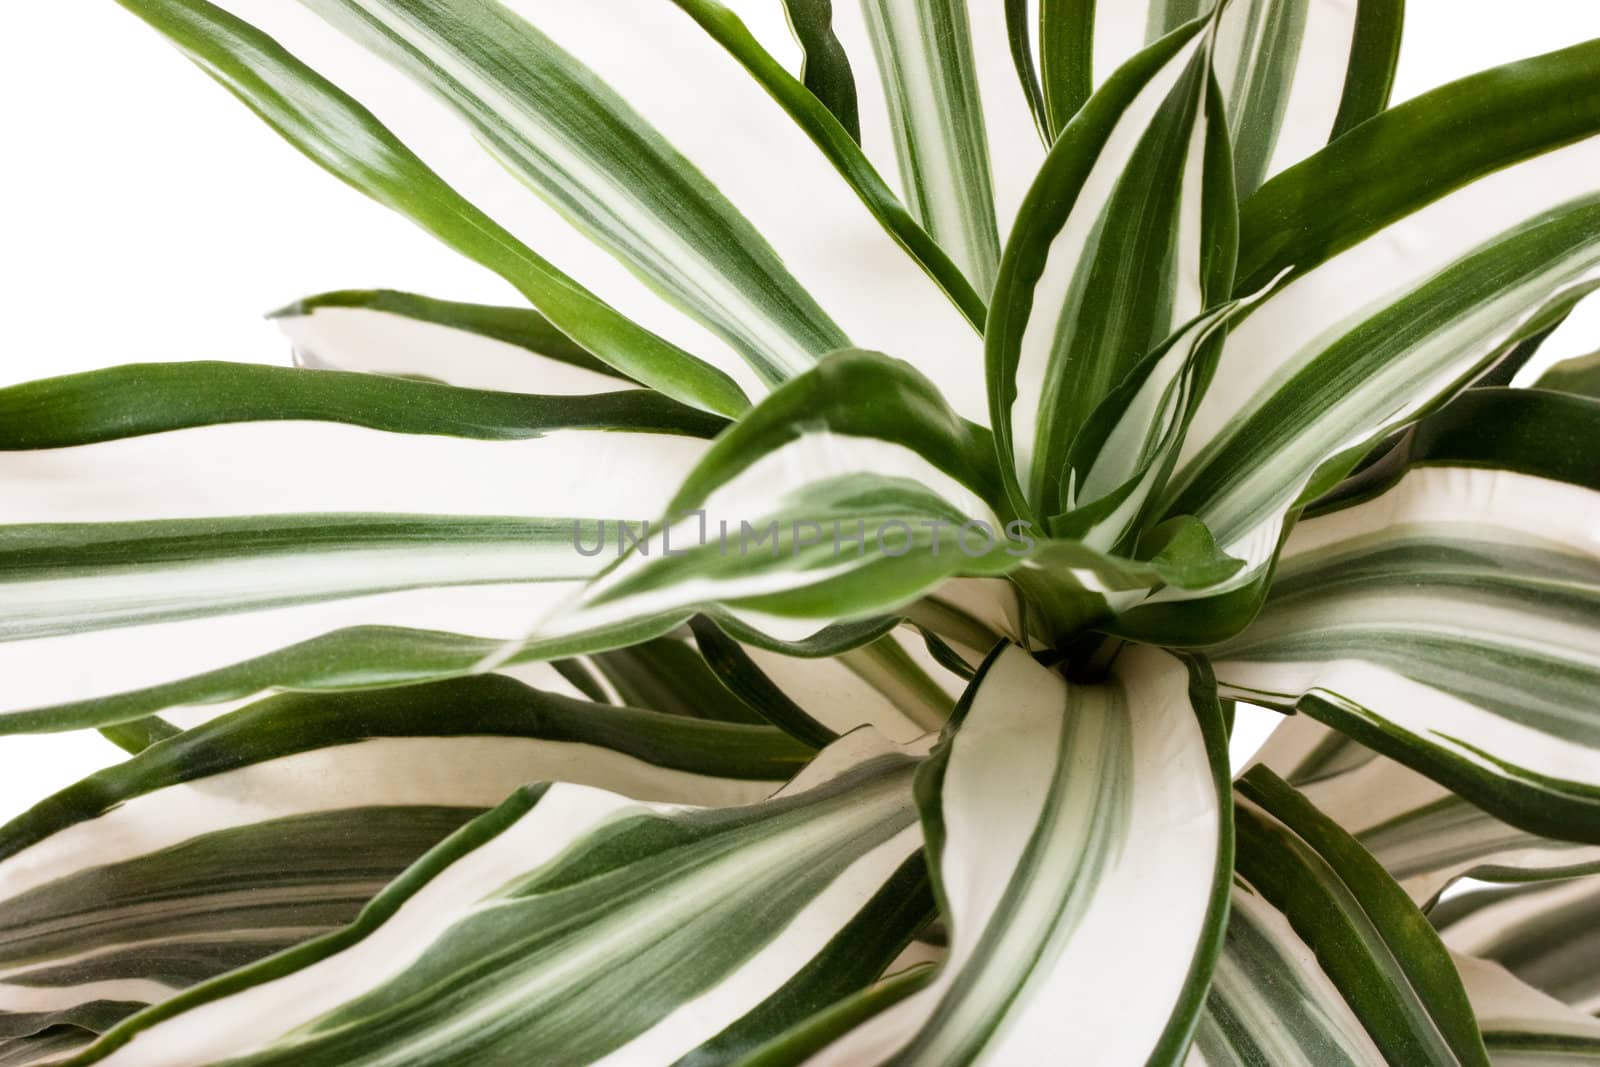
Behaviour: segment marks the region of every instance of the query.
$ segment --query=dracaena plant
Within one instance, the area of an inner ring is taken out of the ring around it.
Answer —
[[[473,306],[382,290],[323,294],[278,312],[300,366],[137,365],[1,389],[0,732],[101,729],[131,756],[42,802],[0,830],[0,1063],[225,1064],[1532,1064],[1600,1057],[1600,715],[1600,408],[1592,360],[1555,368],[1532,389],[1507,385],[1588,291],[1600,260],[1600,41],[1507,65],[1388,109],[1401,2],[912,0],[229,0],[120,0],[316,163],[510,282],[527,306]],[[1235,699],[1287,713],[1253,767],[1233,782],[1226,745]],[[1465,874],[1512,888],[1443,896]]]

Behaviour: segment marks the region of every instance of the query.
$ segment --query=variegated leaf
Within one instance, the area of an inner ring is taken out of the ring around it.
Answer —
[[[1600,674],[1593,629],[1600,616],[1600,485],[1591,444],[1600,440],[1600,402],[1536,390],[1474,389],[1412,432],[1403,443],[1298,525],[1284,547],[1267,605],[1245,633],[1210,650],[1224,692],[1239,699],[1301,711],[1430,777],[1511,825],[1539,834],[1600,845],[1600,725],[1587,710]]]
[[[1216,111],[1210,69],[1214,27],[1198,21],[1143,52],[1119,74],[1055,143],[1024,203],[1004,256],[986,333],[990,404],[1003,470],[1019,514],[1051,517],[1074,504],[1068,451],[1099,403],[1177,328],[1227,296],[1232,281],[1235,221],[1226,132]]]
[[[1378,443],[1462,390],[1510,350],[1546,327],[1550,308],[1567,305],[1600,263],[1600,97],[1591,92],[1600,68],[1600,43],[1593,42],[1463,79],[1385,112],[1266,185],[1241,207],[1238,292],[1254,292],[1289,270],[1282,287],[1248,311],[1232,328],[1161,502],[1167,513],[1199,516],[1228,553],[1251,564],[1196,606],[1151,604],[1118,625],[1124,634],[1169,643],[1204,643],[1242,626],[1254,610],[1275,548],[1292,510],[1330,489]],[[1570,102],[1530,124],[1527,114],[1552,97]],[[1427,168],[1394,167],[1384,160],[1428,159]],[[1193,593],[1169,593],[1155,599],[1181,602]]]
[[[1420,906],[1426,907],[1459,878],[1491,882],[1541,881],[1600,871],[1600,846],[1539,836],[1505,823],[1443,786],[1386,757],[1374,756],[1368,764],[1301,787],[1308,798],[1362,843]]]
[[[725,634],[712,620],[703,616],[691,621],[699,652],[722,683],[765,718],[800,740],[821,745],[862,725],[870,725],[895,742],[909,742],[942,727],[965,685],[962,677],[934,659],[923,641],[907,628],[897,628],[864,645],[827,658],[803,659],[740,643]]]
[[[1494,1067],[1571,1067],[1600,1060],[1600,1022],[1520,982],[1497,964],[1456,954],[1455,961],[1477,1017]]]
[[[541,603],[559,603],[618,554],[586,554],[601,522],[644,521],[661,510],[724,422],[639,389],[577,398],[494,393],[365,375],[224,364],[137,365],[0,389],[0,583],[8,610],[0,626],[0,671],[10,679],[0,700],[0,730],[51,730],[126,722],[173,706],[219,703],[274,689],[393,684],[465,672],[522,631]],[[290,454],[317,457],[312,464],[285,465]]]
[[[825,1044],[807,1064],[1044,1063],[1064,1049],[1098,1065],[1180,1062],[1197,1018],[1225,924],[1231,840],[1222,721],[1205,668],[1150,649],[1125,649],[1104,684],[1069,684],[1014,646],[1000,646],[982,668],[919,784],[932,861],[952,941],[948,957],[931,980],[886,1007]],[[1136,920],[1144,933],[1131,944],[1125,931]]]
[[[502,655],[560,655],[621,643],[660,631],[714,605],[742,630],[737,638],[796,645],[840,621],[866,627],[878,616],[904,610],[954,576],[1011,576],[1060,599],[1081,595],[1086,603],[1069,608],[1088,619],[1105,615],[1107,597],[1126,593],[1138,599],[1160,585],[1189,582],[1211,546],[1177,530],[1169,550],[1142,561],[1116,557],[1075,542],[1042,539],[1027,522],[1009,517],[989,434],[954,415],[931,384],[907,365],[870,352],[839,352],[776,391],[717,441],[683,485],[651,539],[589,583],[575,601],[555,607]],[[1216,580],[1210,568],[1200,566],[1205,581]]]
[[[1310,717],[1296,714],[1284,719],[1253,758],[1301,789],[1316,806],[1361,842],[1424,910],[1458,879],[1512,883],[1563,878],[1600,869],[1600,847],[1541,836],[1511,826],[1430,779],[1366,747]]]
[[[1279,776],[1298,788],[1345,774],[1379,757],[1371,750],[1308,716],[1290,713],[1281,720],[1250,760],[1250,764],[1263,763]]]
[[[258,29],[206,0],[127,0],[122,4],[166,37],[309,158],[350,185],[408,217],[450,247],[503,276],[564,332],[608,364],[672,397],[723,414],[736,414],[749,402],[731,377],[651,328],[643,327],[534,251],[458,191],[359,102]],[[269,10],[283,16],[293,5],[275,2]]]
[[[825,352],[852,345],[905,351],[971,418],[985,418],[976,360],[984,304],[949,259],[902,208],[834,117],[764,46],[736,14],[713,0],[676,0],[643,8],[626,0],[604,0],[615,7],[473,0],[306,0],[311,12],[271,0],[229,0],[224,6],[308,57],[345,54],[344,33],[384,59],[384,64],[334,63],[330,76],[460,184],[470,198],[622,313],[733,376],[753,397],[800,371]],[[749,130],[760,130],[759,147],[746,142]],[[604,357],[586,338],[568,331],[581,344]]]
[[[426,850],[530,780],[558,780],[603,788],[640,800],[720,806],[760,801],[805,765],[813,751],[768,727],[716,723],[590,703],[537,690],[505,675],[367,692],[281,695],[229,713],[152,747],[57,794],[0,829],[0,1034],[69,1025],[96,1030],[191,985],[350,923],[368,900]],[[552,669],[538,664],[535,678],[560,681]]]
[[[579,346],[533,309],[480,305],[438,300],[401,291],[337,291],[316,295],[274,312],[272,317],[292,343],[295,363],[306,368],[356,371],[427,380],[471,388],[542,394],[591,394],[625,390],[635,384]]]
[[[715,810],[636,802],[602,790],[567,784],[528,786],[427,853],[376,898],[350,927],[204,984],[124,1021],[79,1058],[82,1063],[171,1067],[229,1062],[357,1065],[433,1063],[444,1056],[484,1063],[525,1061],[530,1048],[552,1063],[725,1061],[875,977],[928,918],[931,906],[911,784],[920,759],[859,733],[839,741],[775,798],[759,804]]]
[[[1218,82],[1226,102],[1240,196],[1253,192],[1264,181],[1385,108],[1399,53],[1403,0],[1229,0],[1221,14],[1216,63]],[[1038,18],[1032,30],[1042,79],[1041,97],[1050,129],[1059,130],[1076,114],[1091,93],[1137,52],[1213,7],[1210,0],[1036,0]]]
[[[1235,887],[1227,941],[1188,1063],[1210,1067],[1257,1064],[1471,1064],[1486,1067],[1489,1061],[1459,978],[1445,949],[1421,912],[1363,847],[1263,765],[1250,770],[1237,785]]]
[[[830,19],[854,70],[864,150],[882,174],[897,177],[907,205],[962,268],[980,294],[987,296],[993,287],[1001,250],[1021,203],[1044,158],[1045,144],[1035,129],[1024,85],[1013,63],[1011,39],[1003,6],[991,0],[834,0]]]
[[[1600,877],[1592,875],[1505,889],[1481,889],[1444,900],[1429,915],[1450,949],[1500,964],[1520,980],[1588,1016],[1600,1015],[1600,970],[1595,963],[1600,954]]]

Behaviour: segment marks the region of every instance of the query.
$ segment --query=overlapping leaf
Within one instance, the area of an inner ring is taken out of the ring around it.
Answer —
[[[561,329],[601,359],[672,397],[725,414],[737,413],[748,402],[729,376],[617,311],[529,247],[467,199],[402,142],[365,107],[256,28],[204,0],[129,0],[123,5],[152,25],[312,160],[361,191],[404,214],[452,248],[503,276]],[[273,5],[280,14],[288,5]]]
[[[1418,908],[1355,841],[1264,766],[1249,771],[1237,785],[1235,887],[1227,941],[1188,1062],[1209,1065],[1276,1063],[1355,1064],[1489,1064],[1478,1028],[1448,953]]]
[[[553,611],[529,633],[531,647],[580,647],[688,616],[715,604],[774,641],[803,641],[837,620],[864,619],[896,609],[957,574],[998,575],[1015,568],[1034,546],[1034,539],[1005,513],[988,434],[955,416],[931,384],[906,364],[866,352],[839,352],[780,388],[716,442],[678,491],[650,539],[590,583],[576,601]]]
[[[861,725],[870,725],[893,741],[907,743],[942,727],[964,687],[964,677],[933,657],[925,642],[906,628],[895,629],[866,644],[831,657],[805,659],[739,643],[702,616],[691,623],[698,650],[721,683],[767,720],[807,743],[825,743]]]
[[[1600,429],[1600,403],[1541,390],[1474,390],[1434,418],[1295,529],[1284,548],[1267,606],[1246,633],[1211,650],[1223,691],[1261,704],[1297,708],[1447,786],[1502,820],[1535,833],[1600,844],[1600,724],[1588,710],[1600,673],[1593,634],[1600,611],[1600,562],[1594,537],[1600,494],[1591,452]]]
[[[137,757],[49,800],[0,833],[0,1064],[64,1054],[111,1027],[76,1063],[171,1064],[550,1062],[1030,1063],[1070,1053],[1093,1063],[1540,1063],[1594,1052],[1596,1032],[1489,965],[1463,959],[1467,987],[1417,906],[1466,873],[1515,882],[1594,870],[1600,830],[1596,721],[1600,412],[1580,362],[1523,393],[1467,387],[1506,380],[1594,282],[1600,262],[1600,43],[1468,78],[1381,116],[1398,40],[1399,2],[986,0],[499,3],[494,0],[123,0],[317,162],[512,282],[537,310],[463,305],[390,292],[326,293],[280,314],[302,362],[378,375],[140,366],[0,391],[0,531],[2,730],[107,726]],[[1439,904],[1445,938],[1591,1010],[1592,881]],[[1091,626],[1150,643],[1209,646],[1227,696],[1303,711],[1263,752],[1305,795],[1258,767],[1228,796],[1223,718],[1204,662],[1082,635]],[[613,707],[532,693],[493,668],[553,680]],[[938,903],[949,948],[912,944]],[[774,799],[757,802],[824,744],[824,754]],[[289,439],[316,467],[275,469]],[[338,63],[353,38],[382,62]]]
[[[983,304],[953,264],[895,200],[833,116],[724,6],[700,0],[654,5],[644,12],[624,0],[611,9],[540,4],[513,8],[483,0],[423,4],[400,0],[310,0],[319,20],[284,4],[231,0],[227,5],[298,53],[332,48],[330,34],[345,33],[386,61],[376,69],[347,63],[338,78],[407,142],[452,174],[459,168],[466,193],[616,309],[730,374],[754,396],[803,369],[826,351],[853,345],[905,351],[971,417],[984,418],[976,358]],[[511,172],[497,184],[450,153],[475,140],[474,154]],[[760,152],[748,149],[742,130],[760,130]],[[586,338],[566,332],[604,358]]]
[[[1600,352],[1590,355],[1562,361],[1551,366],[1535,383],[1536,387],[1577,394],[1600,400]]]
[[[1249,195],[1267,178],[1297,162],[1386,106],[1399,50],[1403,0],[1368,0],[1333,4],[1307,0],[1230,0],[1221,12],[1216,65],[1219,86],[1226,104],[1240,195]],[[1213,7],[1209,0],[1038,0],[1036,19],[1026,28],[1041,81],[1038,97],[1047,127],[1058,132],[1115,70],[1139,51]]]
[[[579,346],[533,309],[480,305],[438,300],[403,292],[376,290],[323,293],[276,311],[272,317],[290,339],[296,363],[306,368],[356,371],[422,379],[471,388],[540,394],[593,394],[627,389],[635,384]]]
[[[723,421],[638,389],[581,398],[492,393],[363,375],[200,363],[127,367],[0,390],[0,474],[7,525],[0,529],[0,577],[8,610],[0,629],[0,668],[11,680],[0,702],[5,730],[49,730],[125,722],[175,705],[219,703],[274,689],[390,684],[464,672],[521,631],[538,604],[559,602],[615,557],[616,522],[648,520],[702,455]],[[603,520],[611,530],[612,555],[584,555]],[[311,465],[285,466],[290,455],[316,457]]]
[[[897,0],[841,0],[831,5],[831,24],[853,68],[863,148],[881,174],[896,178],[906,203],[985,297],[993,287],[1001,248],[1010,232],[1019,207],[1044,158],[1045,144],[1034,128],[1024,84],[1013,65],[1011,40],[1003,5],[983,0],[942,0],[908,3]]]
[[[803,1017],[809,1005],[829,1002],[869,982],[927,920],[931,906],[911,785],[919,759],[859,734],[839,741],[778,796],[761,804],[715,810],[639,803],[602,790],[567,784],[528,786],[421,857],[343,930],[207,983],[126,1020],[76,1061],[116,1065],[233,1062],[314,1064],[429,1063],[444,1055],[486,1063],[523,1061],[531,1047],[553,1062],[673,1062],[685,1056],[726,1060]]]
[[[793,1044],[820,1043],[809,1064],[1040,1062],[1067,1048],[1097,1064],[1179,1062],[1195,1023],[1222,934],[1232,844],[1221,719],[1205,669],[1155,650],[1127,650],[1103,685],[1069,685],[1014,647],[1002,646],[984,666],[953,721],[953,729],[922,774],[925,824],[951,942],[950,953],[933,979],[841,1035],[814,1030],[792,1036]],[[1137,920],[1146,935],[1130,944],[1125,931]],[[845,1010],[831,1022],[836,1029],[855,1021]]]
[[[1005,475],[1019,513],[1050,517],[1073,506],[1075,493],[1068,451],[1096,408],[1133,368],[1181,326],[1227,296],[1233,274],[1234,204],[1225,128],[1216,112],[1210,67],[1214,28],[1198,21],[1158,43],[1127,65],[1054,145],[1031,189],[1005,254],[986,333],[990,404]]]
[[[639,800],[706,805],[749,804],[770,795],[809,760],[813,751],[768,727],[719,723],[586,702],[530,688],[509,676],[481,677],[361,693],[282,695],[227,714],[57,793],[0,830],[0,1033],[30,1033],[67,1025],[96,1030],[191,985],[347,924],[374,895],[426,850],[529,781],[557,779],[610,790]]]
[[[1304,715],[1292,715],[1279,725],[1254,758],[1299,788],[1325,814],[1358,839],[1421,907],[1428,908],[1458,879],[1510,883],[1546,881],[1600,870],[1600,847],[1534,834],[1503,822],[1438,783]]]
[[[1586,872],[1600,872],[1600,847],[1536,835],[1506,823],[1439,784],[1385,757],[1375,756],[1362,767],[1302,787],[1309,800],[1355,836],[1420,905],[1426,906],[1458,878],[1492,882],[1517,882],[1556,879]]]
[[[1560,1067],[1567,1064],[1591,1062],[1600,1056],[1600,1022],[1522,983],[1494,963],[1459,955],[1454,958],[1482,1030],[1484,1041],[1495,1067]]]
[[[1376,753],[1341,733],[1307,716],[1292,713],[1278,723],[1252,758],[1250,764],[1263,763],[1279,776],[1298,788],[1340,776],[1378,758]]]
[[[1593,93],[1600,45],[1592,42],[1464,79],[1387,111],[1267,184],[1241,207],[1238,292],[1250,294],[1289,270],[1284,286],[1252,308],[1231,330],[1161,503],[1168,513],[1199,516],[1227,552],[1251,563],[1199,609],[1154,604],[1134,614],[1120,628],[1144,639],[1183,643],[1213,640],[1248,620],[1289,512],[1332,487],[1377,443],[1461,390],[1514,345],[1543,329],[1548,308],[1571,303],[1563,289],[1580,286],[1600,261],[1600,185],[1600,98]],[[1540,111],[1537,102],[1563,98],[1568,106]],[[1394,159],[1428,160],[1427,167],[1396,167]],[[1226,589],[1240,590],[1232,600],[1215,599]]]
[[[1447,899],[1429,913],[1450,949],[1497,963],[1527,984],[1590,1017],[1600,1012],[1600,973],[1594,965],[1600,946],[1600,877],[1588,876],[1505,889],[1482,889]]]

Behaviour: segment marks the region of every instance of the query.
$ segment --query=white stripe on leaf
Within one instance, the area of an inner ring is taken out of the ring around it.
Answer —
[[[1216,725],[1191,703],[1189,670],[1163,652],[1129,649],[1118,659],[1112,680],[1100,686],[1069,685],[1014,646],[998,652],[975,681],[965,709],[925,773],[930,801],[925,812],[952,939],[950,954],[932,983],[863,1023],[807,1062],[817,1065],[990,1059],[1002,1063],[1037,1061],[1062,1048],[1080,1049],[1096,1063],[1142,1063],[1160,1045],[1181,1044],[1201,1000],[1193,979],[1219,940],[1229,841],[1218,770],[1212,766]],[[1130,950],[1119,915],[1138,909],[1161,955]]]

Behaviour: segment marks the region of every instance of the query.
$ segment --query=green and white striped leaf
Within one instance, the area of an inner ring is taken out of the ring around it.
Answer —
[[[56,1062],[92,1042],[96,1036],[93,1032],[77,1027],[64,1026],[51,1028],[41,1033],[22,1037],[0,1037],[0,1067],[28,1067],[49,1062]]]
[[[1209,650],[1225,695],[1273,707],[1296,708],[1433,779],[1512,826],[1543,835],[1600,845],[1600,723],[1590,710],[1600,671],[1595,635],[1600,615],[1600,478],[1593,460],[1600,435],[1600,402],[1537,390],[1473,390],[1413,430],[1407,440],[1297,526],[1284,547],[1266,606],[1244,634]]]
[[[1535,383],[1535,387],[1580,395],[1600,400],[1600,351],[1586,356],[1576,357],[1556,363],[1546,370]]]
[[[1369,749],[1308,716],[1291,713],[1285,716],[1250,760],[1250,764],[1263,763],[1290,784],[1302,789],[1313,783],[1345,774],[1379,757]]]
[[[958,649],[969,666],[975,669],[997,641],[1003,638],[1020,643],[1024,627],[1024,609],[1015,587],[1002,579],[952,579],[907,610],[908,617],[923,630],[935,633]]]
[[[889,192],[846,131],[817,99],[772,56],[733,12],[712,0],[654,3],[519,4],[514,8],[489,0],[306,0],[309,13],[271,0],[231,0],[225,5],[312,59],[326,55],[331,76],[439,165],[472,171],[461,187],[488,210],[616,309],[731,374],[753,396],[801,371],[825,352],[852,345],[907,352],[971,418],[985,418],[977,363],[983,304],[957,269]],[[386,69],[351,60],[341,32],[369,48]],[[470,146],[480,165],[471,166],[443,154]],[[481,174],[483,164],[499,164],[509,172],[494,183]]]
[[[550,1063],[724,1062],[873,979],[928,918],[932,905],[911,786],[920,759],[862,735],[851,735],[831,749],[773,800],[744,807],[713,810],[636,802],[602,790],[567,784],[528,786],[427,853],[341,931],[196,988],[122,1023],[80,1058],[79,1063],[189,1065],[229,1062],[359,1065],[434,1063],[445,1057],[481,1063],[525,1062],[531,1050]]]
[[[727,374],[614,308],[529,247],[456,190],[365,107],[260,31],[206,0],[118,0],[162,34],[304,154],[342,180],[407,217],[452,248],[504,277],[564,332],[608,364],[667,395],[721,414],[735,414],[749,403],[744,394]],[[291,12],[293,5],[273,2],[269,11],[280,16]]]
[[[1015,646],[1000,646],[982,669],[919,782],[930,852],[951,940],[950,952],[934,979],[824,1047],[807,1064],[1047,1063],[1065,1049],[1088,1064],[1180,1062],[1203,1001],[1225,924],[1232,841],[1227,794],[1226,745],[1214,692],[1204,667],[1152,649],[1126,649],[1102,685],[1070,685]],[[1127,932],[1135,922],[1142,934],[1131,941]]]
[[[1065,511],[1050,523],[1052,533],[1104,551],[1127,547],[1125,540],[1141,532],[1139,521],[1162,485],[1183,439],[1183,431],[1215,362],[1216,344],[1229,319],[1249,302],[1234,301],[1204,313],[1180,329],[1145,360],[1141,361],[1097,406],[1075,438],[1068,455]]]
[[[937,659],[917,630],[901,625],[833,655],[809,658],[740,643],[708,616],[696,616],[689,626],[641,644],[557,663],[564,674],[575,668],[587,672],[591,698],[669,713],[728,722],[771,723],[810,746],[820,747],[864,725],[899,743],[910,743],[942,727],[969,680],[970,670],[961,673]]]
[[[1479,1032],[1451,959],[1424,915],[1359,844],[1265,766],[1248,771],[1237,785],[1235,887],[1227,941],[1189,1063],[1212,1065],[1301,1063],[1314,1064],[1488,1064]]]
[[[1582,285],[1570,286],[1562,291],[1563,300],[1547,304],[1537,323],[1530,323],[1529,336],[1515,345],[1509,352],[1496,360],[1493,366],[1473,382],[1473,388],[1515,385],[1524,368],[1538,355],[1546,341],[1566,324],[1571,314],[1587,297],[1600,288],[1600,278],[1593,278]],[[1581,389],[1556,390],[1584,393]],[[1547,388],[1552,387],[1533,383],[1538,387]]]
[[[1240,196],[1251,194],[1263,181],[1317,151],[1334,138],[1385,108],[1398,57],[1403,16],[1403,0],[1355,0],[1333,3],[1322,0],[1231,0],[1221,12],[1215,64],[1219,86],[1226,102]],[[1207,0],[1039,0],[1034,40],[1042,79],[1042,97],[1049,129],[1059,131],[1102,83],[1139,51],[1213,7]]]
[[[1380,1067],[1387,1063],[1333,979],[1322,969],[1312,948],[1297,933],[1284,914],[1246,886],[1234,886],[1225,942],[1214,971],[1205,1009],[1185,1063],[1190,1067],[1243,1067],[1254,1064],[1358,1065]]]
[[[1430,779],[1354,741],[1304,714],[1286,717],[1254,757],[1298,788],[1324,813],[1357,838],[1422,908],[1429,909],[1447,887],[1464,877],[1487,883],[1541,881],[1600,871],[1600,847],[1532,834],[1503,822]]]
[[[1498,963],[1521,980],[1590,1017],[1600,1013],[1600,917],[1600,877],[1589,876],[1507,889],[1481,890],[1451,898],[1429,913],[1446,944],[1456,951]]]
[[[1476,1014],[1494,1067],[1570,1067],[1600,1060],[1600,1022],[1524,984],[1496,964],[1456,954],[1455,961]]]
[[[541,604],[560,603],[617,555],[585,556],[575,546],[575,519],[589,547],[598,520],[644,520],[661,511],[723,421],[637,389],[584,398],[483,392],[372,376],[224,364],[130,366],[0,389],[0,491],[7,525],[0,527],[0,583],[8,609],[0,628],[0,731],[56,730],[126,722],[176,706],[221,703],[280,688],[313,689],[401,683],[466,672],[524,629]],[[317,457],[313,464],[286,465],[290,456]]]
[[[811,758],[812,750],[767,727],[716,723],[592,703],[530,688],[510,676],[482,676],[427,685],[354,693],[280,695],[238,710],[165,741],[54,796],[0,829],[0,1034],[71,1024],[96,1030],[194,984],[344,925],[384,886],[422,853],[530,780],[558,780],[600,787],[642,800],[717,806],[754,803],[776,790]]]
[[[778,389],[717,440],[645,540],[569,599],[533,618],[528,633],[489,661],[566,655],[619,646],[658,635],[700,613],[712,613],[742,641],[792,650],[834,630],[856,631],[859,640],[823,642],[830,655],[882,634],[884,622],[953,578],[1011,577],[1040,608],[1031,627],[1054,638],[1111,615],[1117,604],[1141,600],[1162,585],[1205,586],[1221,579],[1240,564],[1219,556],[1205,531],[1178,523],[1160,531],[1150,559],[1126,559],[1078,542],[1035,537],[1030,523],[1009,517],[989,433],[955,416],[932,385],[909,366],[875,353],[843,350]]]
[[[1015,567],[1033,545],[1009,537],[989,434],[955,416],[931,383],[906,364],[873,353],[848,351],[832,354],[811,370],[781,387],[718,439],[678,491],[649,540],[591,582],[576,602],[555,607],[528,635],[532,647],[576,649],[667,620],[680,620],[718,604],[746,625],[779,641],[800,642],[834,622],[866,619],[892,612],[955,574],[1000,575]]]
[[[702,616],[692,621],[696,646],[720,682],[773,724],[805,742],[821,745],[866,724],[896,743],[908,743],[942,727],[965,686],[964,679],[933,659],[924,642],[905,626],[897,628],[870,642],[832,657],[804,659],[740,643],[724,633],[712,620]]]
[[[632,646],[611,650],[564,662],[569,669],[582,666],[605,691],[610,701],[669,714],[723,722],[763,724],[768,721],[752,705],[726,686],[701,652],[689,633],[679,630]]]
[[[1227,552],[1252,564],[1211,595],[1238,589],[1237,603],[1150,606],[1122,623],[1124,632],[1142,639],[1181,643],[1212,641],[1247,622],[1287,517],[1294,508],[1332,488],[1372,447],[1461,390],[1517,344],[1541,331],[1552,308],[1571,304],[1566,289],[1583,286],[1600,259],[1600,97],[1592,91],[1600,66],[1600,43],[1591,43],[1466,78],[1387,111],[1268,184],[1241,207],[1238,293],[1254,292],[1289,269],[1286,282],[1233,325],[1161,502],[1167,513],[1199,516]],[[1426,168],[1395,167],[1394,159],[1427,159]],[[1540,109],[1550,98],[1568,100],[1569,107]]]
[[[1517,882],[1556,879],[1589,872],[1600,873],[1600,847],[1536,835],[1505,823],[1435,782],[1386,757],[1375,757],[1359,768],[1303,786],[1302,791],[1318,808],[1355,836],[1420,906],[1426,906],[1455,881],[1464,877],[1491,882]]]
[[[881,173],[896,179],[904,200],[936,241],[949,252],[981,295],[992,291],[1002,247],[1022,201],[1044,158],[1046,148],[1034,125],[1025,85],[1015,66],[1005,8],[991,0],[836,0],[831,6],[831,24],[853,67],[864,151]]]
[[[859,678],[880,693],[923,733],[938,732],[946,723],[970,683],[974,671],[952,669],[965,664],[938,659],[926,636],[911,626],[901,625],[873,642],[839,654],[838,661]]]
[[[1052,516],[1071,507],[1073,491],[1068,465],[1071,445],[1102,400],[1173,332],[1228,295],[1233,271],[1234,203],[1225,130],[1216,111],[1210,71],[1214,27],[1198,21],[1147,50],[1120,72],[1056,141],[1025,202],[1003,260],[986,334],[990,404],[1005,475],[1019,513]]]
[[[271,316],[291,341],[296,364],[306,368],[354,371],[433,381],[470,388],[541,394],[594,394],[628,389],[635,384],[570,340],[543,316],[532,309],[459,303],[389,290],[352,290],[319,294],[274,312]]]

